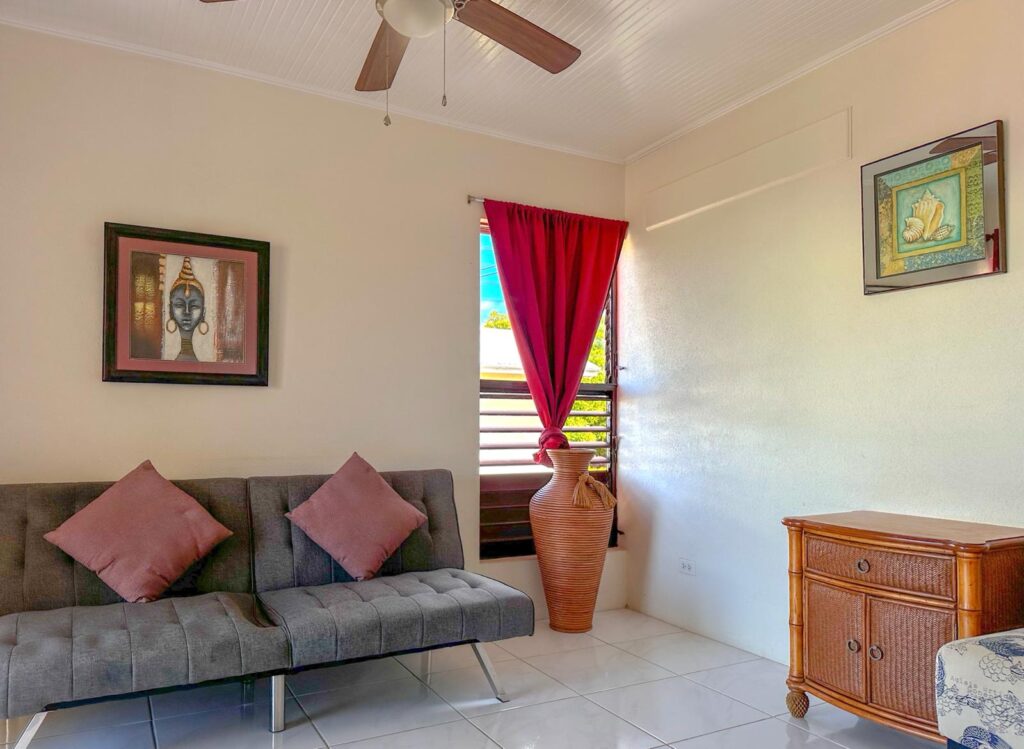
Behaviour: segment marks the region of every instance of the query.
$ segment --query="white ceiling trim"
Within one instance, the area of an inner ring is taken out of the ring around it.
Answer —
[[[627,157],[623,163],[631,164],[684,136],[762,97],[791,83],[860,48],[892,33],[959,0],[932,0],[932,2],[885,25],[807,64],[746,96],[739,98],[716,110],[686,127],[672,133]]]
[[[392,107],[392,112],[404,117],[566,154],[620,165],[632,163],[678,139],[806,75],[859,48],[885,36],[953,3],[958,0],[932,0],[927,4],[856,39],[748,94],[737,98],[683,128],[679,129],[622,159],[605,154],[523,137],[504,130],[465,124],[401,107]],[[89,33],[64,30],[8,17],[0,12],[0,24],[97,45],[208,70],[352,104],[383,112],[383,102],[367,101],[365,97],[310,85],[203,59]]]
[[[95,35],[54,29],[7,18],[0,14],[0,24],[22,29],[96,45],[247,79],[384,112],[385,105],[368,102],[363,98],[313,86],[305,85],[276,77],[141,45],[136,45]],[[439,125],[462,131],[493,137],[525,145],[618,165],[624,165],[625,161],[607,155],[529,139],[504,131],[464,124],[391,105],[390,114]]]

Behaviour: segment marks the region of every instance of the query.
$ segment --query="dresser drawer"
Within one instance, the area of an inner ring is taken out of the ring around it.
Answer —
[[[955,559],[951,557],[909,552],[892,551],[881,547],[837,540],[808,533],[805,538],[805,563],[807,571],[827,576],[898,591],[921,594],[946,600],[955,600]]]

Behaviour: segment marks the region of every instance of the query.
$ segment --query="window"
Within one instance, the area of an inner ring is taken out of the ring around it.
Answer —
[[[490,234],[482,223],[480,239],[480,457],[481,494],[481,559],[534,554],[528,510],[530,498],[550,478],[551,469],[535,464],[532,459],[542,427],[528,390],[519,355],[512,333],[500,283]],[[593,474],[615,490],[616,428],[616,353],[614,284],[595,338],[574,407],[564,429],[571,444],[596,449],[597,455],[591,466]],[[609,545],[616,545],[618,523],[614,523]]]

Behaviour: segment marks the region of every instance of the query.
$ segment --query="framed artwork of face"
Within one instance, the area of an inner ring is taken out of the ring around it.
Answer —
[[[119,224],[105,224],[105,301],[103,381],[267,386],[268,382],[269,280],[269,242]]]
[[[1006,272],[1006,242],[1004,222],[1002,121],[995,121],[862,166],[862,206],[863,212],[864,294],[870,294]]]

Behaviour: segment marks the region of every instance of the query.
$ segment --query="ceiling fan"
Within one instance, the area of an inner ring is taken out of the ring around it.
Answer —
[[[371,46],[355,86],[358,91],[385,91],[392,86],[400,63],[411,38],[423,38],[441,30],[450,21],[457,20],[553,74],[562,72],[580,57],[580,50],[492,0],[375,0],[377,10],[383,19]],[[205,3],[222,2],[229,0],[200,0]]]

